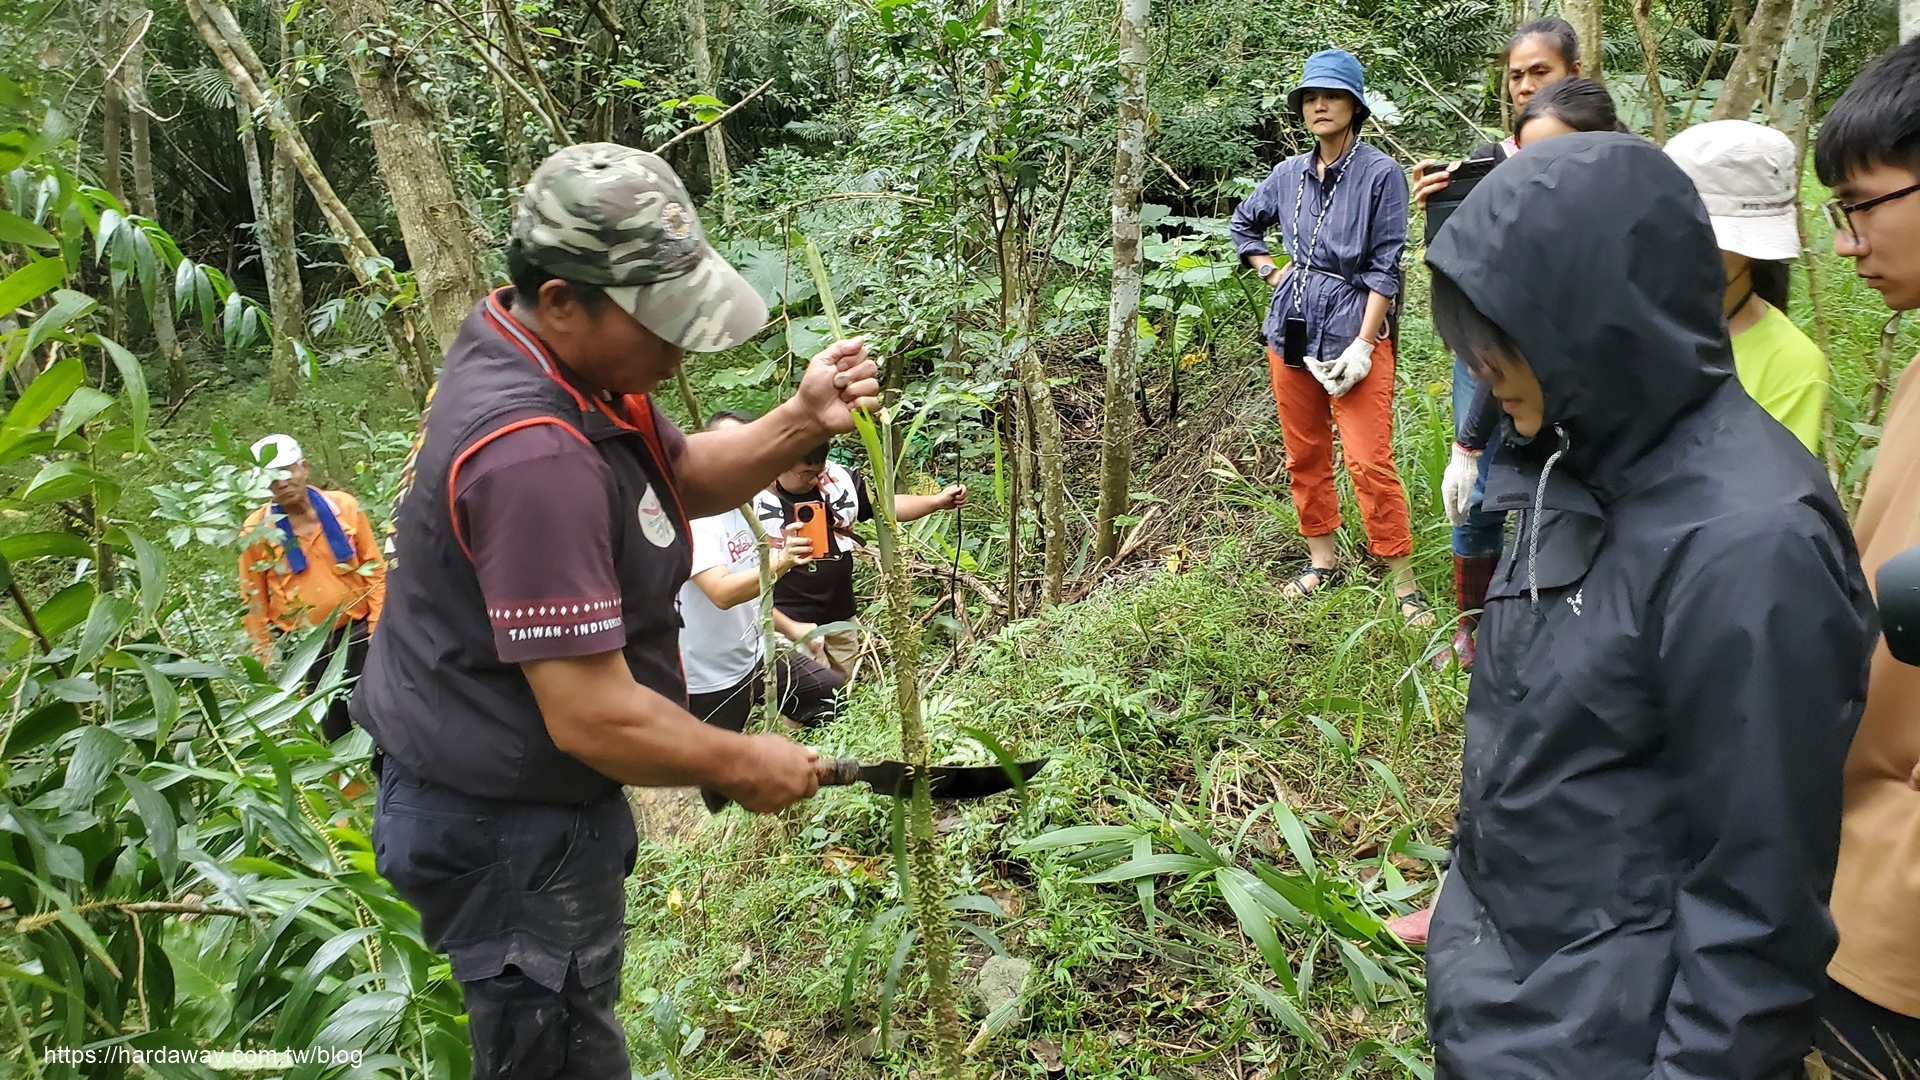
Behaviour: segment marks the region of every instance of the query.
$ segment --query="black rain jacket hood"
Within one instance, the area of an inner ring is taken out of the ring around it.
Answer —
[[[1738,385],[1721,308],[1724,274],[1704,207],[1686,176],[1650,143],[1619,133],[1561,136],[1528,149],[1491,174],[1451,217],[1426,257],[1515,341],[1542,384],[1546,428],[1531,441],[1507,435],[1489,479],[1486,507],[1517,512],[1516,530],[1489,592],[1470,691],[1453,863],[1437,902],[1428,948],[1430,1033],[1439,1077],[1455,1080],[1787,1080],[1807,1051],[1835,937],[1826,908],[1837,853],[1842,767],[1864,697],[1874,614],[1845,517],[1819,463]]]

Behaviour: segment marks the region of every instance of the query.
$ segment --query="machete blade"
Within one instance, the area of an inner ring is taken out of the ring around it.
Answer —
[[[1019,782],[1001,765],[969,766],[934,766],[928,772],[931,798],[945,800],[970,800],[983,798],[1013,789],[1019,783],[1032,779],[1047,763],[1050,758],[1042,758],[1018,763]],[[860,768],[860,778],[879,793],[904,798],[912,793],[908,767],[902,762],[885,761]]]

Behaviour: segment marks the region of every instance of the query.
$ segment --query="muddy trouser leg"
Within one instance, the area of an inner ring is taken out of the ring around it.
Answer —
[[[631,1074],[623,1030],[614,1013],[621,980],[607,977],[591,987],[582,985],[578,965],[571,965],[561,992],[552,991],[511,967],[497,977],[462,984],[474,1054],[472,1080],[626,1080]]]
[[[837,710],[840,690],[846,685],[847,678],[810,658],[787,650],[781,654],[776,663],[776,676],[782,714],[804,726],[809,727],[832,721]]]

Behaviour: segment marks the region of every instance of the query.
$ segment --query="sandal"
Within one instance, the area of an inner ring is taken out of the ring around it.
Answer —
[[[1337,572],[1335,568],[1317,567],[1309,560],[1283,590],[1283,594],[1293,598],[1306,598],[1332,580]],[[1309,578],[1315,579],[1311,586],[1306,583]]]
[[[1417,589],[1405,595],[1396,597],[1403,619],[1408,626],[1420,629],[1430,629],[1434,624],[1433,604],[1423,592]]]

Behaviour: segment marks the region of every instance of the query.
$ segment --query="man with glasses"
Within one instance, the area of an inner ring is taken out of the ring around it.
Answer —
[[[1920,801],[1920,669],[1895,662],[1883,643],[1873,658],[1866,705],[1846,766],[1842,838],[1830,909],[1840,935],[1817,1044],[1838,1075],[1909,1076],[1920,1059]],[[1817,174],[1836,196],[1827,206],[1836,253],[1854,260],[1856,271],[1896,312],[1920,308],[1920,42],[1911,42],[1881,58],[1849,87],[1822,124],[1815,157]],[[1864,571],[1870,583],[1888,558],[1920,542],[1920,364],[1907,367],[1893,395],[1877,457],[1854,528]]]

